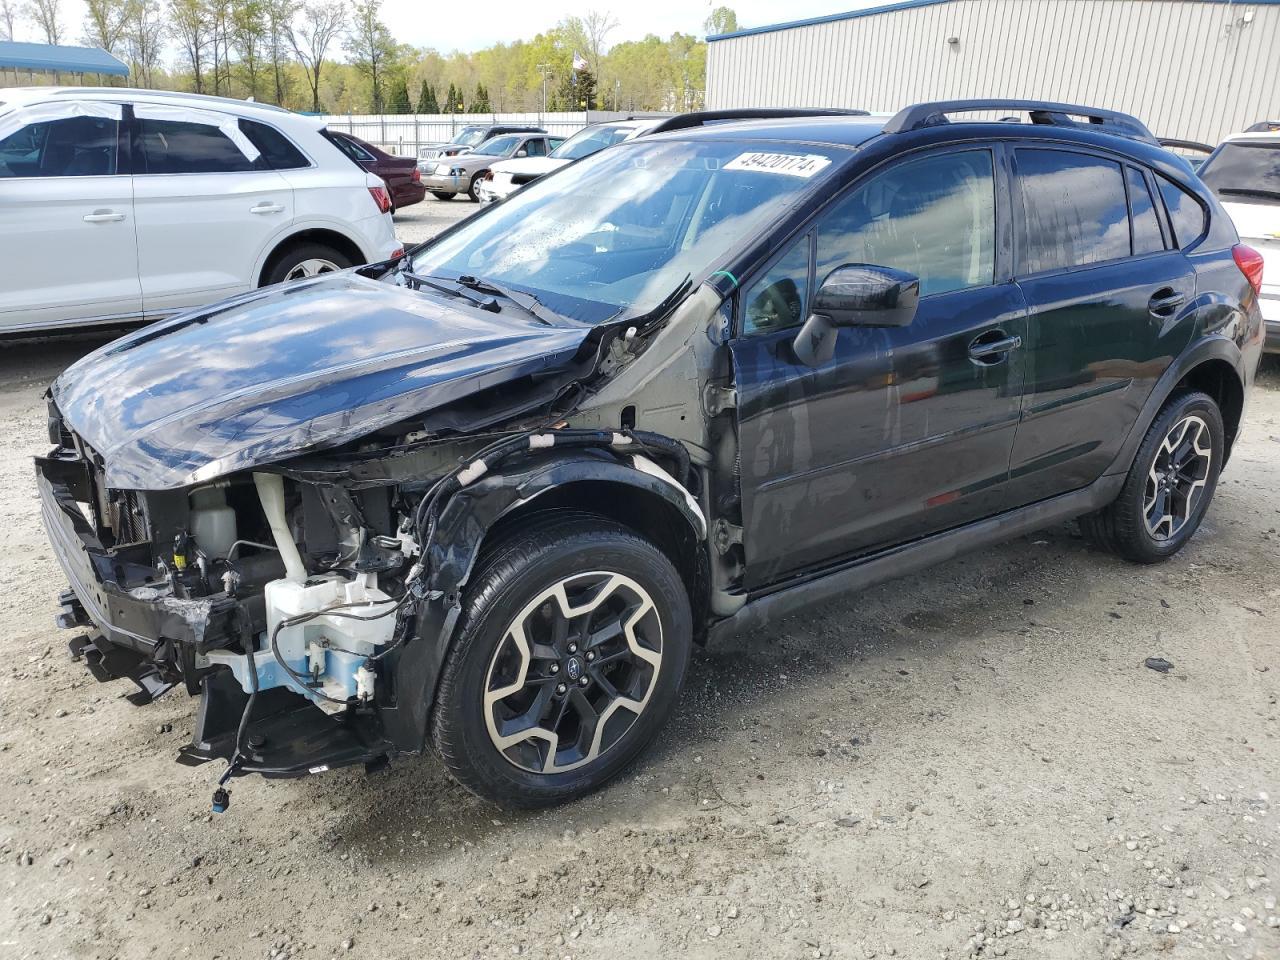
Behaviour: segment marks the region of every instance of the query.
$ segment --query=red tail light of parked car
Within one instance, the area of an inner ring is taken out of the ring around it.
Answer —
[[[1260,294],[1262,285],[1264,269],[1264,258],[1260,252],[1244,244],[1236,244],[1232,249],[1233,259],[1250,284],[1256,294]]]
[[[377,205],[380,212],[385,213],[389,212],[391,208],[391,199],[389,193],[385,187],[380,186],[378,187],[369,187],[369,192]]]

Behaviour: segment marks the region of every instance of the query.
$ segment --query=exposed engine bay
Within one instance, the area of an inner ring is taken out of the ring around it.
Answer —
[[[130,699],[143,704],[179,684],[202,698],[195,734],[178,759],[191,765],[221,759],[229,763],[221,782],[238,775],[295,776],[360,762],[372,768],[424,746],[435,679],[461,609],[460,594],[483,540],[501,535],[505,518],[534,502],[541,509],[617,511],[608,491],[633,490],[638,521],[690,557],[688,578],[706,596],[709,497],[713,494],[697,368],[714,347],[705,333],[720,297],[709,290],[685,303],[683,323],[669,323],[656,333],[686,341],[683,350],[653,352],[653,366],[643,362],[648,342],[631,330],[587,347],[592,353],[569,372],[587,376],[589,391],[559,370],[496,386],[430,412],[379,426],[353,439],[288,456],[221,457],[214,463],[246,467],[206,479],[210,466],[185,467],[187,483],[159,489],[121,489],[115,483],[137,479],[145,446],[113,459],[93,447],[50,397],[50,433],[56,450],[36,463],[45,523],[73,589],[63,594],[61,625],[88,629],[71,646],[100,680],[128,677],[141,688]],[[741,562],[741,547],[722,556],[717,581]],[[685,433],[684,440],[638,426],[636,420]],[[221,786],[213,806],[224,809],[229,799]],[[645,396],[654,397],[653,415],[646,415]]]

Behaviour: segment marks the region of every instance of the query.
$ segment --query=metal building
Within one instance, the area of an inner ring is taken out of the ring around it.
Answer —
[[[1137,115],[1155,134],[1216,144],[1223,136],[1261,120],[1280,120],[1280,0],[906,0],[888,5],[708,37],[707,108],[787,106],[856,107],[878,112],[925,100],[1000,96],[1057,100],[1122,110]]]

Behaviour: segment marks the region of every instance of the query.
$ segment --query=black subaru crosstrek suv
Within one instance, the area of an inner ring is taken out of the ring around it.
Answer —
[[[179,754],[188,764],[222,759],[221,775],[293,776],[435,749],[451,774],[479,795],[518,807],[574,798],[615,776],[656,736],[678,699],[692,647],[952,556],[1073,517],[1100,547],[1145,564],[1180,551],[1200,525],[1233,447],[1263,344],[1260,257],[1239,241],[1213,194],[1133,117],[1079,106],[1005,100],[926,103],[886,117],[691,115],[672,131],[615,146],[549,176],[392,262],[260,290],[136,331],[77,362],[50,389],[50,453],[36,462],[44,523],[70,583],[59,620],[79,633],[70,645],[99,679],[133,678],[140,704],[181,683],[201,700],[194,738]],[[1023,123],[959,119],[980,111],[1021,112]]]

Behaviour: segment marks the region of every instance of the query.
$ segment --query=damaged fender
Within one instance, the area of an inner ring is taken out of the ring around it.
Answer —
[[[403,751],[415,751],[424,748],[440,670],[450,647],[461,610],[461,592],[469,580],[487,536],[500,521],[525,508],[538,509],[540,500],[552,508],[552,493],[576,485],[607,485],[620,500],[619,516],[633,511],[638,519],[666,507],[670,517],[677,518],[693,576],[691,587],[695,607],[705,602],[707,575],[706,551],[707,521],[696,500],[667,472],[643,454],[584,449],[521,463],[512,463],[460,490],[452,497],[441,516],[426,565],[430,572],[427,597],[418,607],[417,641],[397,652],[395,705],[383,705],[382,714],[388,735]]]

